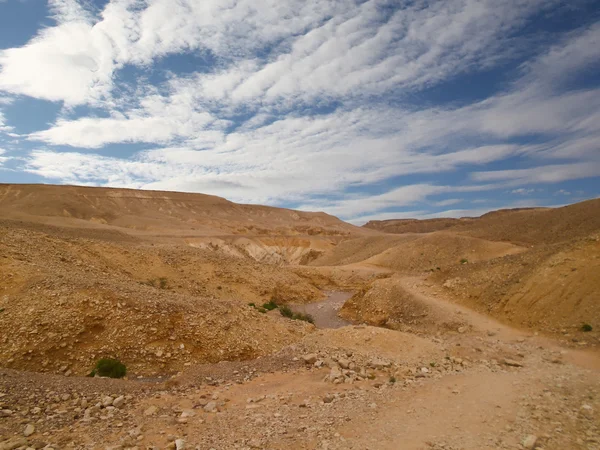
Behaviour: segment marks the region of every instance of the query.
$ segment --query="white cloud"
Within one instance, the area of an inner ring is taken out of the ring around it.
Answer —
[[[535,189],[529,189],[523,188],[520,188],[509,191],[513,194],[524,195],[529,195],[535,192],[537,190]]]
[[[521,185],[526,184],[549,183],[554,183],[568,180],[592,177],[596,177],[600,175],[600,160],[581,163],[573,163],[537,166],[537,167],[526,169],[502,170],[494,171],[476,172],[472,174],[472,180],[479,182],[491,182],[504,181],[513,184]]]
[[[351,218],[372,216],[378,212],[424,203],[435,208],[449,206],[462,200],[432,200],[437,194],[492,189],[487,183],[508,188],[598,175],[598,138],[600,134],[600,89],[566,89],[569,79],[590,68],[599,55],[600,24],[570,34],[521,68],[520,77],[506,91],[466,106],[422,107],[404,103],[401,97],[469,71],[487,68],[525,49],[510,35],[526,21],[529,14],[551,8],[556,1],[528,0],[454,0],[405,4],[394,15],[378,1],[331,0],[243,0],[233,1],[111,0],[102,11],[87,10],[74,0],[54,0],[51,4],[56,26],[44,29],[24,47],[0,51],[0,90],[65,103],[63,114],[50,128],[29,134],[29,139],[50,146],[31,153],[26,170],[58,182],[206,192],[240,201],[281,204],[290,202]],[[185,76],[169,74],[164,83],[153,87],[145,76],[121,86],[114,77],[127,65],[149,68],[165,55],[184,54],[210,57],[216,64]],[[346,190],[377,184],[380,192],[390,178],[409,175],[442,173],[462,169],[476,172],[453,188],[431,181],[393,188],[379,195],[342,196]],[[159,149],[139,152],[128,158],[84,153],[79,149],[98,149],[108,144],[135,142],[161,145]],[[528,161],[527,169],[492,171],[483,166],[512,157]],[[85,104],[104,108],[106,117],[74,116],[70,107]],[[514,144],[522,136],[535,137],[534,144]],[[330,113],[314,114],[316,108],[339,106]],[[55,151],[57,145],[75,147],[72,152]],[[392,93],[396,102],[386,102]]]

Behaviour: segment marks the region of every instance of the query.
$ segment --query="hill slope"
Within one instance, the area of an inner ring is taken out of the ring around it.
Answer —
[[[488,213],[478,218],[417,220],[413,219],[390,220],[384,221],[371,221],[363,227],[396,234],[415,232],[429,232],[443,229],[447,231],[464,234],[474,237],[495,241],[504,241],[522,245],[563,242],[576,238],[584,237],[600,229],[600,199],[594,199],[558,208],[540,208],[501,210]]]
[[[185,236],[236,234],[257,235],[314,235],[345,236],[353,234],[364,234],[365,230],[346,223],[335,217],[321,212],[305,212],[265,206],[237,204],[219,197],[201,194],[73,186],[0,184],[0,213],[3,218],[13,218],[64,226],[102,228],[119,228],[129,234],[146,235],[167,234]]]

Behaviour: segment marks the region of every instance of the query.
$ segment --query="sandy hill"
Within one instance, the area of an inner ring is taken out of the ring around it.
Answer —
[[[202,194],[72,186],[0,184],[0,214],[4,217],[64,226],[110,229],[120,229],[130,234],[145,235],[169,234],[179,236],[225,235],[308,235],[345,236],[353,234],[365,234],[363,230],[322,212],[305,212],[265,206],[237,204],[219,197]]]
[[[600,236],[597,200],[554,210],[502,211],[471,220],[404,223],[400,235],[354,227],[326,214],[238,204],[207,195],[77,187],[0,185],[0,449],[123,449],[146,448],[282,449],[313,448],[337,450],[352,448],[405,449],[596,449],[598,441],[600,346]],[[87,376],[100,358],[117,358],[127,366],[127,380]],[[315,314],[314,325],[302,319],[298,312]]]
[[[390,220],[378,222],[373,220],[363,227],[391,233],[428,232],[442,230],[464,234],[474,237],[495,241],[506,241],[521,245],[562,242],[586,236],[600,228],[600,199],[594,199],[558,208],[526,208],[494,211],[477,218],[449,219],[409,220]]]

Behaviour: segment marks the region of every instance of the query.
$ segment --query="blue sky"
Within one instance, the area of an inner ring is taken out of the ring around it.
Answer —
[[[199,192],[222,196],[234,201],[324,211],[359,224],[371,219],[478,215],[497,208],[560,205],[600,196],[600,2],[581,0],[446,0],[442,1],[326,0],[0,0],[0,182],[37,182]]]

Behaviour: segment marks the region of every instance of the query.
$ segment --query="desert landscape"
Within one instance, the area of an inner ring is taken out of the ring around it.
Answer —
[[[600,199],[558,208],[496,211],[478,218],[371,222],[359,228],[326,214],[238,204],[208,195],[51,185],[0,185],[0,449],[396,449],[600,449]],[[123,363],[127,372],[113,379],[93,372],[101,359]]]

